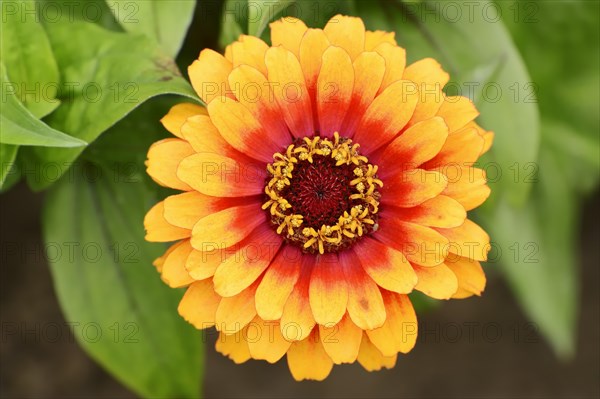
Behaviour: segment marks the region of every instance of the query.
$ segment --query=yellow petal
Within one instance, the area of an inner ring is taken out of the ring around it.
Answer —
[[[198,221],[202,218],[213,213],[218,212],[229,206],[233,206],[240,202],[235,200],[208,196],[195,191],[191,191],[167,197],[164,202],[164,217],[170,224],[187,229],[191,230]]]
[[[395,39],[395,32],[389,32],[378,30],[376,31],[366,31],[365,40],[365,51],[371,51],[379,45],[383,43],[388,43],[394,46],[398,45]]]
[[[177,168],[184,159],[195,153],[190,144],[183,140],[174,138],[172,139],[165,139],[154,143],[148,151],[146,163],[147,173],[151,176],[153,180],[163,186],[184,191],[190,191],[191,187],[177,177]]]
[[[310,257],[304,256],[301,269],[301,274],[293,290],[285,304],[281,318],[280,325],[282,334],[288,341],[297,341],[306,339],[309,335],[316,323],[311,310],[309,299],[309,288],[311,271],[314,266],[314,260]]]
[[[247,65],[257,69],[264,74],[266,74],[266,66],[264,60],[266,51],[269,47],[265,42],[255,36],[241,35],[238,41],[231,44],[231,57],[233,68],[237,67],[240,65]]]
[[[223,333],[220,333],[216,343],[216,350],[229,358],[237,364],[240,364],[245,362],[251,358],[251,356],[246,338],[246,329],[245,329],[235,334],[227,335]]]
[[[417,281],[417,277],[410,263],[402,253],[370,237],[364,237],[356,243],[353,248],[360,259],[363,268],[368,275],[381,287],[399,293],[408,293],[412,291]]]
[[[164,262],[162,270],[162,278],[170,287],[175,288],[186,286],[192,283],[194,280],[189,274],[185,268],[186,260],[192,250],[189,240],[184,240],[177,244],[173,251],[169,253]]]
[[[346,307],[348,300],[348,288],[345,280],[341,277],[343,272],[336,254],[325,254],[318,257],[317,262],[311,274],[309,292],[310,305],[316,322],[325,325],[333,325],[338,323],[341,319],[346,311]]]
[[[338,14],[331,18],[326,25],[323,30],[327,36],[331,44],[343,48],[349,55],[353,61],[357,56],[365,50],[365,27],[361,18],[345,16]]]
[[[435,157],[443,147],[448,137],[448,129],[442,118],[438,117],[434,117],[416,124],[405,130],[402,134],[387,145],[378,163],[379,163],[386,174],[396,174],[402,171],[418,168],[424,163]]]
[[[182,161],[177,169],[177,176],[194,189],[206,195],[218,197],[236,197],[256,195],[263,193],[266,174],[264,166],[248,163],[214,153],[200,153],[188,157]]]
[[[449,256],[446,260],[447,266],[453,271],[457,278],[459,290],[452,298],[465,298],[474,295],[480,296],[486,286],[486,278],[482,268],[479,262],[463,257],[459,257]]]
[[[235,296],[223,298],[218,306],[215,317],[216,329],[229,335],[236,333],[246,326],[256,316],[256,312],[254,298],[257,284],[254,284]]]
[[[473,103],[467,97],[457,96],[446,97],[439,110],[437,115],[443,117],[451,133],[463,127],[468,123],[476,118],[479,114]]]
[[[285,340],[281,332],[280,326],[279,322],[273,321],[265,321],[257,317],[248,325],[247,333],[249,350],[254,359],[265,360],[270,363],[275,363],[285,355],[291,345],[290,341]]]
[[[286,17],[274,22],[270,23],[271,33],[271,41],[273,46],[282,46],[297,56],[298,56],[300,44],[303,37],[308,28],[302,20],[291,17]]]
[[[381,55],[385,59],[386,65],[386,70],[379,92],[383,92],[388,87],[392,84],[402,79],[405,66],[406,66],[406,52],[403,48],[392,45],[388,43],[383,43],[374,48],[374,51]],[[417,87],[415,84],[415,91]]]
[[[350,251],[346,251],[339,254],[340,261],[345,278],[347,282],[348,296],[347,309],[351,319],[356,325],[362,329],[371,329],[380,327],[384,323],[386,316],[384,304],[378,287],[375,283],[366,273],[362,267],[360,261],[354,252]],[[337,278],[342,279],[342,275]]]
[[[397,355],[389,357],[384,357],[381,353],[370,341],[365,332],[362,339],[357,361],[368,371],[377,371],[383,368],[391,369],[396,365]]]
[[[349,109],[350,103],[352,96],[354,80],[354,70],[352,62],[347,52],[339,47],[331,46],[324,53],[322,57],[322,63],[317,83],[317,110],[320,127],[319,133],[324,137],[333,137],[333,132],[339,132],[343,122]]]
[[[192,63],[188,68],[188,72],[193,88],[201,99],[208,105],[214,99],[222,96],[229,92],[229,88],[227,78],[232,69],[232,63],[220,54],[210,49],[204,49],[200,54],[199,58]]]
[[[418,283],[414,288],[433,298],[438,299],[449,299],[458,290],[458,282],[456,276],[449,267],[442,263],[440,265],[433,267],[422,267],[415,265],[413,265],[418,278]]]
[[[168,131],[179,138],[184,138],[181,132],[181,128],[189,117],[197,115],[206,115],[207,113],[206,108],[196,104],[188,103],[181,103],[172,107],[166,115],[161,120],[161,122]]]
[[[449,240],[450,244],[449,252],[471,259],[481,261],[486,261],[488,252],[491,249],[489,235],[479,226],[467,218],[462,225],[454,228],[446,229],[437,228],[437,230]]]
[[[291,132],[295,137],[303,137],[312,135],[314,131],[314,124],[312,114],[311,102],[309,94],[307,90],[306,83],[298,58],[291,52],[282,47],[271,47],[266,54],[266,63],[268,71],[268,80],[272,83],[274,96],[275,100],[279,106],[280,110],[280,116],[285,121]]]
[[[397,135],[410,119],[415,108],[418,98],[418,90],[413,82],[399,80],[389,86],[379,95],[375,99],[368,108],[359,124],[354,137],[355,141],[361,144],[361,148],[366,152],[373,151],[390,141]]]
[[[214,281],[215,291],[224,297],[228,297],[236,295],[252,284],[269,265],[276,254],[282,242],[281,237],[274,232],[269,225],[263,224],[255,230],[250,235],[247,240],[243,241],[233,249],[231,256],[227,257],[219,266],[216,271],[214,277]]]
[[[382,328],[366,331],[371,341],[379,350],[384,356],[394,356],[397,352],[408,353],[415,346],[418,332],[418,327],[416,315],[414,309],[408,296],[399,294],[384,290],[382,294],[386,308],[387,319]]]
[[[319,331],[322,345],[329,356],[335,364],[348,363],[353,363],[357,358],[362,337],[362,330],[353,323],[348,314],[346,314],[339,323],[331,327],[319,326]]]
[[[265,320],[279,320],[282,315],[284,306],[300,275],[301,269],[302,253],[300,249],[292,245],[286,245],[280,251],[267,270],[256,292],[256,309],[259,316]]]
[[[213,284],[211,279],[204,280],[195,282],[189,286],[179,304],[178,309],[179,314],[187,321],[199,329],[203,329],[211,327],[215,325],[215,316],[221,297],[216,294],[213,288]]]
[[[188,238],[191,234],[190,230],[175,226],[167,222],[164,216],[164,202],[159,202],[149,210],[144,219],[144,225],[146,232],[145,240],[153,242],[169,242],[178,240],[184,238]]]
[[[193,227],[191,243],[194,248],[198,250],[204,250],[206,245],[215,244],[222,248],[228,248],[241,241],[249,235],[256,227],[265,222],[265,216],[261,211],[259,202],[249,201],[249,205],[231,207],[211,214],[199,220]]]
[[[287,353],[287,359],[290,370],[293,377],[297,382],[305,379],[321,381],[327,377],[333,368],[333,363],[331,359],[325,351],[320,341],[318,329],[314,329],[312,334],[306,340],[293,342]]]

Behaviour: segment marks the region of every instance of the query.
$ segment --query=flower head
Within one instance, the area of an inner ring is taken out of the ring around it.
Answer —
[[[147,170],[156,183],[182,191],[153,206],[145,218],[148,241],[175,242],[155,263],[165,282],[173,287],[187,287],[178,312],[197,328],[215,327],[220,333],[216,349],[239,363],[252,358],[276,362],[285,355],[294,379],[325,379],[334,364],[358,362],[369,371],[393,367],[398,353],[411,351],[417,336],[416,316],[407,294],[416,289],[436,299],[462,298],[482,293],[486,281],[479,262],[486,259],[490,241],[485,231],[467,218],[467,212],[483,203],[489,194],[484,171],[472,166],[490,146],[493,136],[473,122],[479,113],[468,98],[446,96],[441,90],[450,78],[432,58],[406,65],[405,50],[396,45],[393,33],[366,31],[361,19],[337,15],[322,29],[308,29],[301,20],[287,18],[271,24],[272,47],[255,37],[242,36],[221,55],[205,49],[189,69],[192,85],[207,107],[180,103],[161,120],[174,137],[153,144],[148,153]]]

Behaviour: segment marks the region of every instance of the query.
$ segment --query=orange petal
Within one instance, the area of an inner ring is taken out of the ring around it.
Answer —
[[[192,283],[185,293],[179,304],[178,309],[179,314],[187,321],[199,329],[203,329],[211,327],[215,325],[215,314],[221,298],[214,292],[212,280],[208,279]]]
[[[178,165],[177,176],[194,189],[206,195],[218,197],[233,197],[257,195],[263,193],[266,172],[261,165],[241,162],[234,159],[214,153],[200,153],[186,158]]]
[[[378,54],[374,52],[364,52],[356,58],[353,64],[354,72],[354,83],[351,102],[349,108],[352,112],[347,113],[341,131],[342,134],[348,137],[352,137],[358,124],[379,90],[385,73],[385,60]]]
[[[292,134],[296,137],[303,137],[312,135],[314,126],[313,122],[311,104],[304,77],[299,61],[294,54],[282,47],[271,47],[266,54],[266,63],[268,71],[268,79],[272,85],[275,99],[280,108],[280,115],[284,119]]]
[[[417,265],[413,265],[413,266],[418,277],[418,282],[415,288],[420,291],[429,296],[436,299],[449,299],[458,290],[458,284],[456,276],[449,267],[442,263],[440,265],[433,267],[421,267]]]
[[[483,203],[489,196],[491,191],[487,184],[486,174],[484,170],[470,167],[463,167],[459,165],[447,165],[446,167],[436,168],[446,176],[448,180],[448,186],[444,189],[443,194],[451,197],[461,203],[467,211],[474,209]]]
[[[249,322],[253,320],[256,315],[254,297],[256,290],[257,284],[255,283],[235,296],[222,298],[215,315],[215,325],[217,330],[229,335],[236,333],[245,327]]]
[[[349,108],[352,95],[354,80],[354,71],[352,62],[347,52],[339,47],[331,46],[324,53],[322,57],[322,64],[317,83],[317,109],[320,126],[320,135],[324,137],[333,137],[333,132],[339,132],[347,112]]]
[[[169,242],[178,240],[184,238],[188,238],[191,234],[190,230],[175,226],[167,222],[164,216],[164,202],[159,202],[149,210],[144,219],[144,225],[146,232],[145,240],[153,242]]]
[[[425,162],[435,157],[440,151],[444,145],[448,136],[448,129],[442,118],[435,117],[416,124],[410,127],[390,143],[386,147],[381,157],[378,161],[382,171],[381,176],[383,180],[388,175],[396,174],[400,171],[404,171],[417,168]]]
[[[390,339],[387,335],[386,330],[391,333],[391,341],[396,352],[409,353],[417,342],[417,335],[418,331],[417,316],[411,302],[407,295],[402,295],[383,290],[381,292],[387,315],[383,328],[366,332],[373,343],[381,350],[386,343],[382,342],[382,338]]]
[[[246,329],[245,329],[235,334],[227,335],[221,332],[216,343],[216,350],[229,358],[237,364],[240,364],[245,362],[251,358],[248,343],[246,337]]]
[[[174,245],[174,249],[169,253],[164,262],[162,269],[162,280],[168,285],[173,288],[177,288],[189,285],[194,281],[185,268],[185,264],[188,257],[192,250],[189,240],[184,240]]]
[[[447,185],[447,178],[442,173],[434,171],[426,171],[422,169],[416,169],[412,170],[408,170],[395,176],[391,176],[384,181],[384,185],[381,190],[382,196],[382,202],[388,204],[400,207],[410,207],[418,205],[429,199],[433,198],[443,192]]]
[[[450,255],[446,260],[446,265],[453,271],[457,278],[459,290],[452,298],[465,298],[474,295],[480,296],[485,288],[486,282],[486,278],[482,268],[479,262],[464,257],[454,256]],[[457,297],[458,292],[462,292],[458,296]]]
[[[473,103],[467,97],[457,96],[446,97],[439,110],[437,115],[443,117],[451,133],[465,126],[469,122],[475,119],[479,114]]]
[[[281,148],[269,138],[269,134],[263,129],[262,125],[252,114],[249,109],[240,103],[232,99],[225,97],[219,99],[208,104],[208,110],[211,120],[222,136],[231,146],[244,154],[261,161],[268,162],[272,161],[273,154]]]
[[[357,358],[362,337],[362,330],[353,323],[348,314],[346,314],[339,323],[332,327],[319,326],[319,331],[322,345],[329,356],[335,364],[347,363],[351,363],[355,362]]]
[[[318,324],[329,325],[337,324],[341,319],[346,311],[346,306],[348,302],[348,288],[345,280],[342,278],[343,274],[339,260],[335,254],[325,254],[317,257],[317,262],[311,275],[310,281],[309,294],[310,304],[315,320]]]
[[[239,101],[252,115],[251,121],[259,121],[263,131],[268,133],[268,141],[276,144],[277,148],[272,149],[273,153],[288,146],[291,141],[291,136],[284,121],[280,117],[279,107],[274,100],[274,94],[269,82],[263,74],[256,69],[246,65],[241,65],[233,70],[229,76],[229,83],[236,97]],[[227,114],[222,117],[228,117]]]
[[[383,43],[374,48],[374,51],[381,55],[385,59],[386,65],[386,70],[379,92],[383,92],[387,88],[394,83],[402,79],[405,66],[406,66],[406,53],[405,49],[387,43]]]
[[[326,25],[323,30],[327,36],[332,45],[343,48],[350,56],[353,61],[360,53],[364,51],[365,45],[365,27],[362,19],[355,17],[343,16],[339,14],[331,18]]]
[[[465,128],[450,135],[437,155],[422,167],[426,169],[431,169],[449,164],[455,164],[465,166],[472,166],[478,159],[482,151],[485,140],[478,133],[474,128]]]
[[[448,196],[439,195],[417,206],[409,208],[393,208],[388,210],[401,220],[430,227],[435,227],[448,228],[460,226],[465,220],[467,216],[466,212],[460,203]]]
[[[183,193],[167,197],[164,201],[164,218],[172,225],[191,230],[200,219],[213,213],[218,212],[230,206],[235,206],[243,201],[236,199],[222,198],[207,196],[201,193],[193,191]]]
[[[207,115],[206,108],[196,104],[188,103],[180,103],[173,106],[165,116],[161,120],[161,122],[168,131],[179,138],[184,138],[181,132],[181,128],[189,117],[197,115]]]
[[[289,296],[285,304],[281,318],[280,325],[282,334],[287,340],[294,341],[300,341],[306,339],[309,335],[316,323],[311,310],[309,296],[310,277],[315,264],[314,258],[309,256],[302,257],[301,274],[292,292]]]
[[[318,329],[314,329],[311,335],[303,341],[295,341],[290,347],[287,353],[287,359],[290,370],[293,377],[297,382],[305,379],[321,381],[327,377],[333,368],[333,363],[331,359],[325,351],[320,341]]]
[[[377,349],[369,339],[366,333],[364,332],[357,360],[367,371],[377,371],[383,368],[391,369],[396,365],[397,355],[386,357]]]
[[[270,23],[272,47],[281,46],[298,56],[301,41],[308,28],[302,20],[291,17],[286,17],[274,22]]]
[[[317,110],[316,94],[317,88],[317,81],[321,67],[323,53],[331,45],[325,34],[321,29],[308,29],[304,35],[300,44],[299,58],[311,102],[311,106],[312,110]],[[315,131],[319,129],[318,116],[316,112],[313,113],[314,121],[314,127]]]
[[[269,225],[263,224],[258,227],[243,241],[238,246],[234,247],[234,253],[223,261],[217,269],[214,276],[214,281],[215,291],[224,297],[228,297],[236,295],[252,284],[269,265],[276,254],[282,242],[281,237],[274,232]]]
[[[232,69],[232,63],[220,54],[210,49],[205,49],[201,51],[199,58],[192,63],[187,70],[193,87],[196,92],[203,101],[208,105],[213,99],[225,95],[229,95],[229,87],[227,78]]]
[[[353,248],[355,252],[360,259],[362,266],[365,271],[379,286],[388,290],[401,293],[408,293],[412,291],[417,281],[416,275],[410,263],[402,253],[376,240],[369,237],[364,237],[356,243]]]
[[[371,51],[381,44],[384,43],[388,43],[394,46],[397,46],[397,43],[395,39],[395,32],[389,32],[379,30],[375,31],[366,31],[365,38],[365,51]]]
[[[386,308],[387,319],[384,325],[380,328],[366,332],[372,343],[386,356],[394,356],[397,352],[408,353],[415,346],[418,332],[418,325],[415,311],[408,296],[398,294],[388,291],[383,290],[382,294]]]
[[[425,266],[434,266],[442,263],[448,252],[448,239],[434,229],[417,224],[402,221],[395,218],[391,215],[382,213],[379,222],[380,227],[375,236],[380,241],[402,252],[410,262]]]
[[[489,235],[479,226],[467,218],[462,225],[454,228],[446,229],[437,228],[436,230],[448,239],[450,244],[450,252],[474,260],[487,261],[487,253],[491,249]]]
[[[482,151],[480,155],[482,155],[489,151],[493,143],[494,139],[494,133],[490,131],[488,131],[484,133],[483,132],[484,144]]]
[[[300,270],[302,258],[302,253],[300,249],[292,245],[285,245],[275,258],[267,270],[256,292],[256,307],[258,315],[265,320],[277,320],[281,318],[284,306],[300,275]]]
[[[189,192],[192,188],[187,184],[177,177],[177,169],[180,163],[187,157],[195,153],[190,144],[185,141],[180,139],[173,138],[161,140],[152,144],[148,151],[146,163],[147,172],[157,183],[163,186]]]
[[[218,266],[231,255],[231,250],[221,247],[217,244],[213,243],[207,243],[202,250],[193,250],[187,259],[185,267],[191,277],[197,280],[202,280],[213,276]]]
[[[392,140],[402,129],[410,119],[415,108],[418,97],[418,92],[414,83],[400,80],[387,87],[369,106],[359,124],[354,136],[354,141],[360,143],[362,151],[367,153],[373,151]]]
[[[440,90],[446,85],[449,80],[449,74],[443,70],[440,64],[434,58],[426,58],[415,62],[408,66],[404,69],[403,79],[410,80],[416,83],[421,87],[421,84],[432,85],[438,86]]]
[[[231,60],[234,68],[242,65],[246,65],[258,69],[261,73],[266,74],[266,66],[264,60],[266,51],[269,47],[265,42],[255,36],[241,35],[238,41],[231,44]]]
[[[164,254],[154,260],[153,263],[159,273],[162,273],[163,266],[166,259],[170,254],[172,252],[178,247],[179,243],[180,242],[178,242],[168,247]]]
[[[265,360],[270,363],[275,363],[285,355],[292,343],[286,340],[282,335],[279,322],[273,321],[266,321],[262,320],[257,316],[248,326],[247,332],[249,349],[251,354],[254,359]]]
[[[383,300],[377,284],[369,277],[361,266],[361,262],[353,251],[344,251],[339,254],[340,263],[347,282],[348,295],[347,310],[353,322],[360,328],[366,330],[381,327],[385,321],[386,315]],[[337,278],[342,280],[342,275]]]
[[[260,211],[260,202],[252,202],[248,205],[231,207],[209,215],[199,220],[193,227],[191,243],[194,248],[198,250],[203,250],[208,243],[214,243],[218,245],[222,248],[228,248],[239,242],[248,236],[255,228],[261,224],[266,223],[265,215]]]
[[[231,147],[222,137],[208,115],[197,115],[188,118],[181,128],[181,132],[185,140],[189,142],[193,149],[198,153],[214,153],[224,155],[230,157],[238,157],[241,155]]]

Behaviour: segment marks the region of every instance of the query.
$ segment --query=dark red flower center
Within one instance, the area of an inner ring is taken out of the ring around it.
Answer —
[[[320,156],[314,156],[313,163],[305,162],[300,162],[295,166],[291,183],[282,193],[292,206],[291,211],[295,214],[304,215],[304,227],[311,227],[318,229],[323,225],[335,225],[344,211],[349,211],[354,201],[350,199],[353,189],[349,182],[354,178],[353,170],[356,165],[347,165],[335,166],[335,160],[330,157]]]

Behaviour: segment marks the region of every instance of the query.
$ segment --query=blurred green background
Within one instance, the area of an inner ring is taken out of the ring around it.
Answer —
[[[410,396],[461,397],[599,397],[600,357],[598,183],[600,172],[600,38],[600,2],[594,1],[422,1],[378,0],[194,1],[184,0],[46,1],[2,1],[1,61],[2,101],[0,145],[2,334],[0,388],[3,397],[107,396],[114,397],[218,397],[389,397]],[[398,43],[407,49],[408,62],[434,56],[452,76],[447,92],[471,96],[481,112],[479,123],[496,134],[494,148],[480,163],[487,171],[494,194],[474,216],[490,234],[494,245],[486,271],[489,283],[482,298],[435,303],[418,296],[412,297],[420,311],[420,341],[409,355],[400,357],[394,370],[366,374],[357,365],[337,367],[324,383],[294,383],[283,360],[274,366],[252,361],[239,367],[214,352],[214,333],[204,337],[180,319],[175,309],[181,292],[164,287],[150,263],[164,248],[144,242],[142,220],[145,210],[168,193],[149,181],[142,166],[149,144],[167,135],[158,122],[172,104],[196,98],[186,79],[187,67],[204,47],[220,50],[243,32],[268,39],[268,21],[283,16],[297,16],[313,27],[320,27],[336,13],[362,16],[368,29],[395,30]]]

